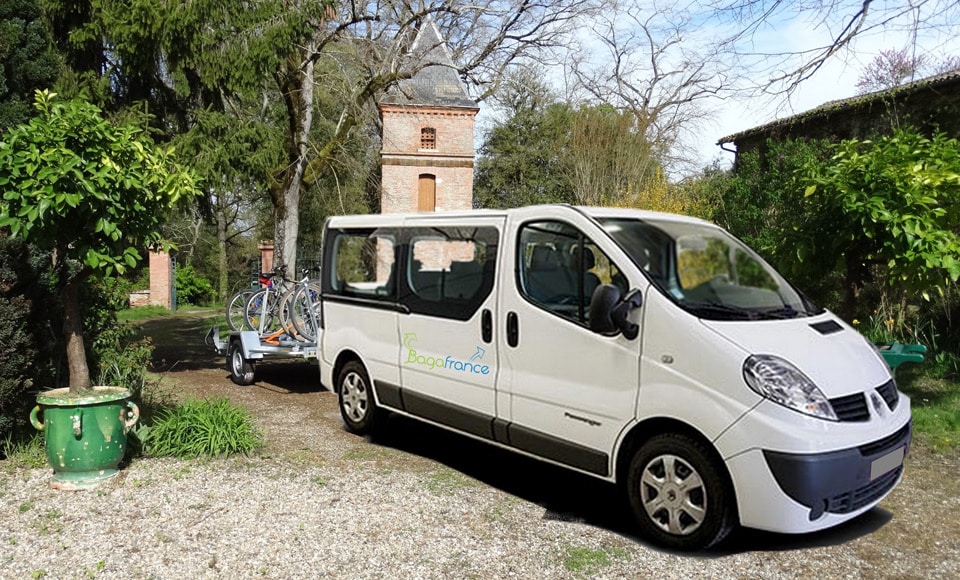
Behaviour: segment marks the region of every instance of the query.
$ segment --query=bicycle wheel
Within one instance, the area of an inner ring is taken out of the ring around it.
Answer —
[[[298,288],[293,300],[292,309],[292,320],[297,332],[310,342],[315,342],[317,339],[321,313],[320,306],[320,285],[316,282],[311,282]]]
[[[250,297],[256,291],[250,288],[241,290],[234,294],[228,302],[226,310],[226,317],[227,323],[231,331],[252,330],[247,324],[245,313],[246,304]]]
[[[271,334],[279,330],[280,325],[280,321],[277,315],[277,307],[279,299],[276,292],[268,289],[263,289],[252,294],[248,300],[245,307],[245,319],[250,328],[258,332],[262,335]]]
[[[307,340],[298,333],[293,321],[293,304],[295,295],[298,287],[294,286],[285,292],[278,302],[277,313],[279,320],[279,326],[285,330],[286,334],[295,339],[302,341]]]

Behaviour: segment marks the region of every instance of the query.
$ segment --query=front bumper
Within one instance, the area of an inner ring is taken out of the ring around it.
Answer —
[[[873,442],[844,450],[813,454],[795,454],[764,450],[763,454],[768,467],[780,489],[793,500],[809,510],[808,518],[812,522],[826,513],[840,515],[853,513],[878,501],[888,493],[899,481],[903,470],[903,459],[909,450],[912,433],[911,423],[907,423],[904,427],[884,438]]]

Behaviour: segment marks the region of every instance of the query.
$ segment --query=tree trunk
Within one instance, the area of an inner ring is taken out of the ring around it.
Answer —
[[[868,270],[860,256],[863,255],[859,252],[848,252],[846,258],[846,268],[841,317],[849,321],[853,319],[856,314],[857,304],[865,282],[868,278]]]
[[[314,88],[313,83],[314,63],[312,57],[314,50],[314,41],[309,41],[304,51],[304,64],[294,63],[297,69],[288,71],[284,77],[280,87],[287,110],[290,134],[287,143],[288,168],[285,172],[280,193],[281,199],[275,201],[275,239],[278,244],[275,263],[286,265],[288,275],[295,277],[297,242],[299,230],[299,207],[302,190],[304,173],[308,162],[307,156],[309,135],[312,125],[314,98]]]
[[[79,293],[82,282],[87,276],[73,278],[67,282],[61,293],[64,311],[64,319],[62,328],[66,343],[66,351],[69,375],[69,391],[74,392],[84,390],[91,386],[90,374],[86,358],[82,329],[83,324]]]
[[[219,270],[218,283],[218,289],[219,299],[224,302],[229,299],[229,287],[227,265],[227,219],[225,215],[226,208],[218,206],[216,214],[216,222],[218,246],[217,254]]]

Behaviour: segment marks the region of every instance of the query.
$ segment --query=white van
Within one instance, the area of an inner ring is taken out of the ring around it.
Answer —
[[[325,224],[320,367],[323,383],[334,386],[346,427],[359,434],[372,430],[388,410],[621,485],[643,534],[662,545],[693,550],[716,544],[736,525],[788,533],[808,532],[839,524],[872,508],[898,484],[911,440],[910,400],[900,392],[880,354],[859,333],[829,312],[815,306],[743,243],[713,224],[684,216],[611,208],[537,206],[501,211],[331,217]]]

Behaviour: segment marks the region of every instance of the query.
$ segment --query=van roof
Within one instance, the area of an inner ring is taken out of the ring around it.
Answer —
[[[541,208],[546,216],[555,217],[558,211],[576,211],[594,218],[618,218],[695,223],[710,223],[698,218],[676,214],[628,208],[609,207],[575,206],[564,204],[549,204],[507,209],[484,209],[411,213],[379,214],[370,214],[343,216],[331,216],[327,224],[332,227],[351,226],[389,227],[402,225],[407,218],[427,219],[436,218],[440,219],[490,217],[505,217],[515,213],[529,214]]]

